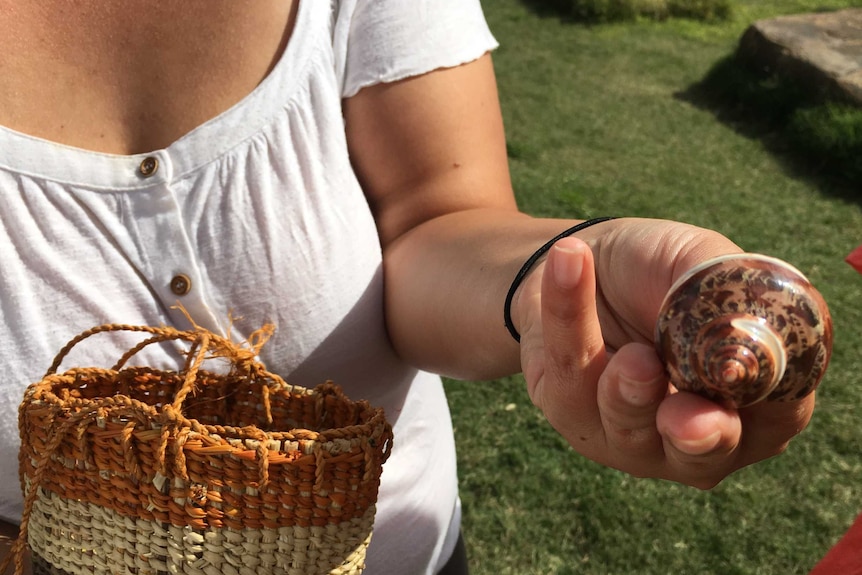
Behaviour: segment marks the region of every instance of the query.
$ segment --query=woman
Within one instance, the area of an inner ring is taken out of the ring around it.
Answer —
[[[599,222],[558,241],[518,285],[509,307],[511,335],[504,324],[502,307],[517,271],[539,246],[579,222],[533,218],[518,211],[512,192],[490,51],[496,46],[477,1],[332,1],[86,3],[5,1],[0,16],[0,126],[0,361],[11,375],[4,379],[0,517],[14,524],[20,517],[21,497],[17,487],[15,409],[27,384],[39,378],[58,349],[73,335],[103,322],[188,325],[173,305],[179,301],[199,325],[224,332],[230,313],[232,334],[241,339],[267,321],[279,328],[261,355],[268,367],[298,385],[311,386],[332,378],[352,396],[383,407],[394,426],[396,446],[384,469],[374,537],[368,555],[367,574],[465,572],[462,555],[455,552],[460,522],[453,437],[440,375],[483,380],[523,371],[533,401],[581,455],[627,472],[709,488],[734,470],[780,452],[811,416],[813,396],[798,403],[756,406],[737,413],[686,393],[672,394],[650,341],[661,298],[676,277],[701,260],[740,249],[717,233],[674,222],[626,219]],[[85,356],[88,366],[110,361],[129,343],[120,337]],[[171,361],[155,352],[141,359],[157,366]]]

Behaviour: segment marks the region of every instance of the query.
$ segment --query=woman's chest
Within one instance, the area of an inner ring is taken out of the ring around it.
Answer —
[[[284,50],[292,29],[297,2],[272,0],[244,3],[222,0],[157,1],[142,3],[92,1],[69,3],[62,0],[8,1],[0,3],[0,126],[66,145],[116,154],[133,154],[161,148],[245,98],[270,71]]]

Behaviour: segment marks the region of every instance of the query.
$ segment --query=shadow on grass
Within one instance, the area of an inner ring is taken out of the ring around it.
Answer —
[[[718,119],[742,135],[761,141],[765,148],[778,158],[786,172],[793,177],[811,182],[823,192],[853,202],[862,203],[862,108],[842,103],[800,82],[794,82],[768,69],[758,68],[739,52],[717,62],[702,80],[676,95],[680,99],[712,112]]]
[[[607,21],[607,17],[603,18],[597,13],[584,10],[580,10],[572,5],[572,0],[520,0],[523,5],[531,12],[539,18],[551,18],[556,19],[566,24],[589,27],[601,24]],[[617,19],[623,19],[621,16]]]
[[[555,17],[564,22],[585,25],[593,25],[612,22],[629,21],[642,17],[663,20],[673,17],[682,18],[689,18],[706,21],[728,20],[732,11],[732,0],[521,0],[521,3],[539,17]]]

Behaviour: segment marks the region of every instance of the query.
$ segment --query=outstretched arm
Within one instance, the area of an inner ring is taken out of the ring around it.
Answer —
[[[543,243],[577,221],[533,218],[517,210],[509,179],[504,135],[491,58],[486,56],[474,62],[395,83],[368,87],[344,103],[348,140],[354,165],[376,217],[384,252],[387,325],[396,351],[415,366],[458,378],[487,379],[523,370],[532,399],[554,426],[582,455],[639,476],[662,477],[701,487],[710,487],[735,469],[776,454],[806,425],[813,408],[813,396],[796,403],[759,405],[742,411],[728,410],[689,393],[672,393],[652,344],[652,332],[662,298],[677,277],[696,264],[713,256],[741,251],[731,241],[714,232],[679,223],[658,220],[622,219],[602,223],[559,242],[525,280],[513,303],[513,321],[523,337],[519,346],[509,335],[502,322],[502,304],[511,281],[524,261]]]

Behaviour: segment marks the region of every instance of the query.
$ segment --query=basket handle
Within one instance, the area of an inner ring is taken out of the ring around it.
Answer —
[[[99,333],[124,331],[128,332],[149,333],[152,337],[145,339],[124,353],[112,369],[117,371],[133,356],[147,346],[161,342],[181,340],[191,343],[185,370],[185,379],[181,388],[177,392],[171,407],[177,410],[181,409],[186,397],[193,392],[199,370],[204,360],[208,358],[222,357],[230,360],[235,369],[240,368],[257,374],[275,382],[280,386],[290,387],[281,377],[268,371],[255,359],[261,348],[274,332],[274,325],[268,324],[250,334],[245,347],[196,325],[193,330],[181,330],[168,326],[157,327],[110,323],[91,328],[74,337],[59,351],[45,375],[47,377],[56,373],[62,362],[77,345],[88,338]],[[270,419],[268,395],[269,390],[266,386],[263,399],[268,421]]]
[[[127,331],[132,332],[145,332],[160,336],[161,340],[170,339],[176,339],[167,337],[168,330],[179,331],[172,328],[166,327],[156,328],[158,327],[128,325],[124,324],[104,324],[84,331],[73,338],[58,352],[43,378],[55,374],[59,368],[61,363],[68,355],[74,347],[84,340],[98,333],[107,332]]]

